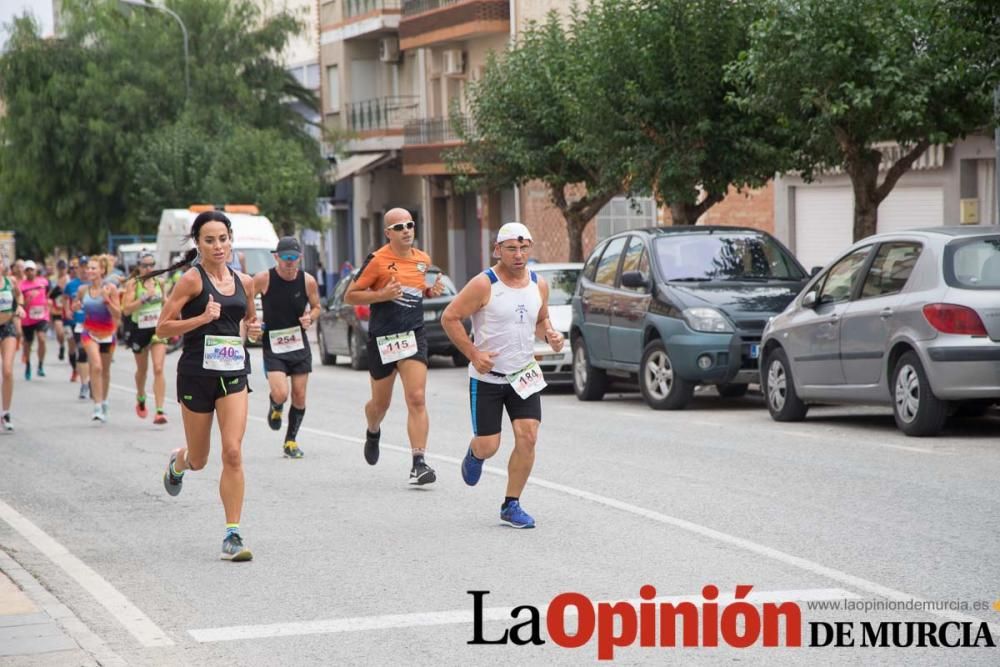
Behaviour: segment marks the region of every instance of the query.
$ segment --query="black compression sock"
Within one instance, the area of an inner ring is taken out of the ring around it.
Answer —
[[[288,420],[288,424],[285,438],[286,442],[296,440],[298,430],[303,420],[305,412],[305,408],[299,409],[293,405],[290,410]]]

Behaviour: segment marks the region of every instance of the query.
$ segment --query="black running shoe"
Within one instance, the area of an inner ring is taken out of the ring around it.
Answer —
[[[225,539],[222,546],[221,559],[236,562],[240,562],[252,560],[253,556],[251,551],[245,546],[239,533],[230,533]]]
[[[380,431],[374,435],[366,430],[366,437],[364,451],[365,458],[368,464],[374,465],[378,462],[380,452],[379,447],[380,435]]]
[[[422,461],[416,464],[411,470],[409,483],[416,485],[424,485],[432,483],[436,481],[436,476],[434,470],[429,467],[425,462]]]
[[[269,401],[269,405],[267,418],[267,422],[270,428],[276,431],[280,429],[282,424],[282,418],[283,414],[281,410],[275,409],[275,404]]]
[[[163,477],[164,486],[169,495],[176,496],[181,492],[183,481],[183,471],[181,475],[174,475],[173,470],[180,448],[172,452],[169,458],[168,465]]]

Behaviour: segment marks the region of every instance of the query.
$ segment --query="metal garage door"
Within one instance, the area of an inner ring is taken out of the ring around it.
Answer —
[[[943,225],[943,192],[941,187],[895,187],[881,204],[878,211],[878,233]]]
[[[853,195],[849,187],[811,187],[807,186],[795,188],[793,249],[801,264],[808,270],[815,266],[824,265],[852,243],[853,207]]]
[[[794,228],[793,246],[797,257],[806,268],[825,264],[833,259],[853,242],[853,193],[849,187],[806,187],[795,187]],[[879,207],[878,232],[884,232],[943,225],[943,192],[940,186],[921,187],[896,187]]]

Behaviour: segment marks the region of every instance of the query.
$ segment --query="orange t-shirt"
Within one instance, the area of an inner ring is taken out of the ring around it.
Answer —
[[[403,296],[392,301],[372,304],[369,332],[373,337],[406,332],[424,326],[422,302],[426,288],[425,275],[431,263],[429,255],[413,247],[409,257],[400,257],[394,254],[390,246],[386,244],[366,258],[355,280],[355,284],[362,289],[383,289],[394,276],[402,288]]]

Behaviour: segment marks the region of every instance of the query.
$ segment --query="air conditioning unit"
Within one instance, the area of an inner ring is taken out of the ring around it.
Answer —
[[[379,41],[379,58],[381,62],[388,63],[395,63],[399,61],[400,56],[399,39],[395,36],[381,38]]]
[[[465,65],[464,58],[464,53],[459,49],[450,49],[442,52],[442,74],[446,76],[458,76],[463,74]]]

